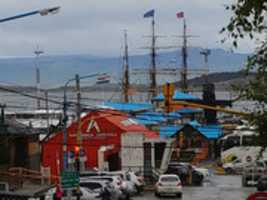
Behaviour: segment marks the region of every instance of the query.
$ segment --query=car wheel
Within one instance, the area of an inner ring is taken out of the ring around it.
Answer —
[[[155,191],[155,196],[158,197],[160,197],[160,194],[156,192]]]
[[[245,178],[242,178],[242,185],[243,187],[247,187],[247,185],[248,187],[247,182]]]
[[[179,193],[175,195],[179,198],[182,198],[182,193]]]
[[[264,188],[260,186],[257,186],[257,190],[261,192],[264,191]]]
[[[225,169],[225,173],[228,174],[233,174],[234,170],[233,169],[228,167],[228,168]]]

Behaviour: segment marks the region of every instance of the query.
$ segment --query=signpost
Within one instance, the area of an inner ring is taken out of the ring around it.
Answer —
[[[62,172],[61,173],[61,184],[63,189],[76,188],[79,186],[79,176],[78,172],[74,171],[64,171]]]

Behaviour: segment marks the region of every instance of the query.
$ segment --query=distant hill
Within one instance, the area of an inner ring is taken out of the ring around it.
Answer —
[[[109,73],[115,77],[117,81],[121,73],[122,59],[118,57],[111,58],[107,57],[100,57],[88,55],[64,55],[60,56],[42,56],[38,59],[38,63],[41,73],[41,87],[54,88],[62,85],[69,79],[73,77],[77,73],[81,75],[99,72],[105,72]],[[22,85],[33,86],[35,83],[35,65],[36,61],[35,58],[0,58],[0,65],[1,70],[0,77],[0,84],[8,82],[14,83],[17,85]],[[223,72],[227,71],[231,72],[240,70],[247,58],[248,54],[231,53],[221,49],[211,49],[211,54],[209,57],[210,72]],[[171,52],[166,52],[158,53],[157,62],[158,67],[176,67],[180,65],[181,61],[180,51],[173,51]],[[204,67],[203,58],[200,54],[200,48],[189,48],[188,64],[191,69]],[[149,55],[134,55],[130,57],[130,65],[131,69],[136,68],[148,67],[150,60]],[[92,78],[91,83],[87,83],[92,85],[94,81]]]

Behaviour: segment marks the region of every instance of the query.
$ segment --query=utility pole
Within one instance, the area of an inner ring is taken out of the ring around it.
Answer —
[[[35,56],[36,55],[35,59],[35,63],[36,77],[36,96],[39,97],[40,95],[40,70],[38,66],[38,59],[40,55],[44,53],[41,49],[40,51],[38,45],[36,49],[34,52]],[[40,100],[38,97],[37,102],[37,109],[40,109],[41,105],[40,104]]]
[[[50,127],[49,112],[48,97],[48,92],[46,89],[45,94],[45,103],[46,107],[47,119],[47,133],[48,135],[50,131]]]
[[[78,154],[76,162],[75,160],[76,164],[76,169],[79,176],[80,170],[80,155],[82,143],[81,128],[81,100],[80,83],[80,78],[78,74],[77,73],[75,77],[76,81],[76,85],[77,101],[77,136]],[[80,200],[80,188],[78,184],[77,191],[77,200]]]
[[[123,90],[124,102],[129,102],[128,91],[129,93],[129,66],[128,51],[127,34],[127,30],[125,30],[124,33],[124,45],[125,51],[124,49],[123,64]]]

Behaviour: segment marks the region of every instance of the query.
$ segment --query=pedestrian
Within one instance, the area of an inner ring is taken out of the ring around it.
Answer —
[[[60,187],[58,183],[56,186],[56,190],[53,197],[53,200],[61,200],[62,196],[63,196],[63,192]]]

